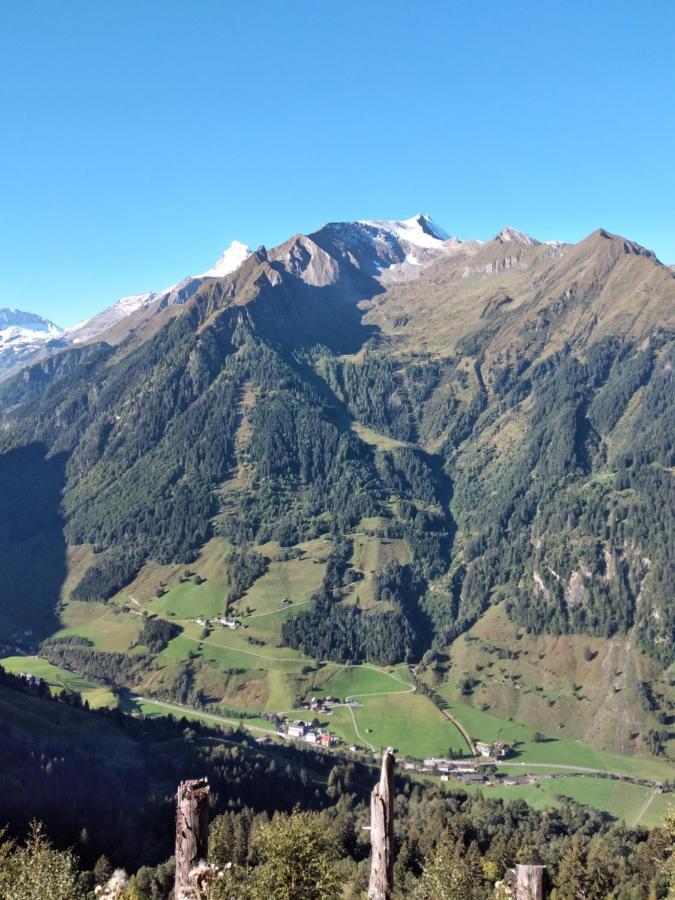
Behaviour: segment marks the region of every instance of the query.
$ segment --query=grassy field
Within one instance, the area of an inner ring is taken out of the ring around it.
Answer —
[[[647,757],[631,757],[608,753],[577,741],[547,736],[540,742],[533,741],[535,730],[468,706],[460,705],[454,702],[449,704],[448,710],[464,725],[474,739],[491,743],[499,739],[515,745],[516,755],[507,762],[527,765],[531,768],[537,763],[576,766],[664,781],[675,777],[675,765],[669,762]],[[442,697],[454,693],[447,685],[438,689]]]
[[[250,668],[259,666],[263,660],[266,668],[286,668],[308,663],[311,661],[298,651],[286,647],[260,646],[247,642],[248,632],[241,629],[235,631],[225,628],[215,628],[207,639],[195,642],[203,644],[205,657],[218,652],[236,654],[239,658],[239,663],[233,664]]]
[[[347,697],[368,694],[405,692],[409,689],[406,685],[410,682],[401,685],[398,679],[405,680],[400,673],[406,669],[392,670],[382,670],[366,665],[339,667],[327,665],[318,672],[312,684],[312,692],[321,698],[327,694],[344,701]],[[395,677],[390,676],[389,671],[393,672]]]
[[[233,612],[245,619],[251,636],[270,644],[276,643],[280,636],[280,626],[283,619],[295,613],[297,607],[306,605],[313,593],[320,587],[325,571],[325,561],[331,546],[323,540],[314,540],[297,545],[301,555],[290,559],[284,559],[282,549],[273,541],[256,549],[269,559],[268,569],[233,607]],[[207,545],[197,561],[189,569],[190,577],[186,577],[185,569],[168,585],[163,597],[146,599],[145,603],[135,602],[163,618],[169,618],[182,624],[199,616],[210,619],[223,615],[228,590],[227,561],[230,545],[220,539],[214,539]],[[281,600],[286,597],[293,602],[291,607],[281,606]],[[126,597],[125,602],[130,605],[135,601]],[[198,584],[198,578],[206,579]]]
[[[380,451],[389,451],[398,448],[405,447],[410,445],[406,443],[382,434],[367,426],[353,419],[351,425],[353,430],[361,440]]]
[[[272,559],[265,574],[254,583],[237,605],[242,610],[248,606],[253,614],[276,613],[280,610],[281,600],[286,597],[296,604],[308,599],[320,586],[325,573],[325,561],[330,551],[330,542],[319,539],[298,545],[302,555],[288,560]],[[259,549],[266,553],[268,544]]]
[[[49,686],[53,693],[61,693],[64,689],[80,693],[93,709],[104,706],[113,707],[117,705],[117,699],[108,688],[94,684],[89,681],[37,657],[25,657],[21,656],[0,659],[0,664],[8,672],[15,675],[25,672],[43,679]]]
[[[115,604],[69,601],[64,607],[60,617],[62,627],[55,633],[54,637],[64,637],[70,635],[78,635],[92,641],[98,650],[123,652],[136,641],[142,627],[141,617],[122,612]]]
[[[462,788],[468,792],[481,792],[488,798],[508,800],[523,800],[536,809],[560,806],[566,798],[591,806],[631,826],[638,824],[649,828],[661,823],[666,812],[675,805],[675,795],[655,793],[653,788],[605,779],[580,776],[571,776],[528,785],[498,786],[491,787],[467,785]]]
[[[360,606],[365,609],[371,608],[378,603],[380,609],[389,608],[390,604],[375,599],[373,584],[373,574],[392,562],[405,564],[410,562],[410,552],[405,540],[384,538],[369,534],[365,534],[356,532],[349,535],[353,543],[352,564],[356,570],[363,573],[363,579],[352,583],[342,591],[345,602],[354,603],[358,597]]]
[[[446,756],[452,746],[455,755],[463,745],[463,741],[452,723],[439,712],[429,699],[420,694],[398,693],[388,696],[365,698],[363,709],[358,709],[355,713],[360,733],[377,749],[393,746],[400,755],[408,755],[420,758],[429,755]]]
[[[322,723],[341,738],[347,744],[353,743],[365,749],[372,747],[378,750],[391,746],[402,756],[421,758],[429,755],[446,756],[452,746],[458,752],[463,742],[455,727],[434,707],[430,700],[422,695],[402,691],[384,696],[363,697],[358,706],[353,708],[337,707]],[[357,733],[352,715],[356,722]]]
[[[222,615],[225,603],[226,589],[222,585],[215,582],[208,582],[197,584],[191,580],[181,583],[177,583],[171,586],[163,596],[152,601],[151,610],[158,615],[165,617],[170,616],[179,619],[185,619],[199,617],[212,618]]]
[[[269,564],[268,570],[246,593],[236,605],[235,609],[245,622],[252,636],[267,643],[275,643],[279,640],[281,632],[281,622],[301,608],[307,608],[311,597],[320,588],[325,572],[326,565],[324,559],[328,552],[326,544],[321,544],[321,557],[310,555],[284,561],[274,561]],[[285,607],[280,604],[285,597],[289,599],[293,605]]]

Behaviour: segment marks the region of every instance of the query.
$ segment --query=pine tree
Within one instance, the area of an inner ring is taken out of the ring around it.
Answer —
[[[321,900],[336,900],[340,895],[340,883],[334,863],[334,852],[325,834],[318,829],[315,816],[297,809],[289,816],[275,815],[270,822],[263,824],[256,835],[255,848],[261,863],[255,874],[254,896],[259,900]]]
[[[566,852],[561,861],[556,880],[556,887],[552,895],[552,900],[586,900],[587,872],[585,855],[579,834],[575,834]]]
[[[414,893],[414,900],[483,900],[489,896],[487,880],[484,873],[481,857],[475,842],[467,848],[459,841],[450,844],[447,839],[439,844],[434,854],[427,862]]]

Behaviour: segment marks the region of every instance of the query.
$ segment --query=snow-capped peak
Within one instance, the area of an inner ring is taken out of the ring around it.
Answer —
[[[6,332],[9,329],[16,329],[22,331],[45,335],[48,337],[56,337],[62,333],[62,329],[49,320],[36,314],[31,313],[11,308],[0,308],[0,331]]]
[[[503,243],[512,242],[520,244],[524,246],[537,246],[540,242],[529,235],[519,231],[511,226],[507,226],[501,230],[494,240]]]
[[[362,220],[358,223],[391,233],[398,239],[416,247],[427,249],[440,249],[443,242],[449,239],[449,235],[427,215],[420,213],[412,217],[404,220]]]
[[[64,331],[52,322],[38,315],[15,309],[2,308],[0,312],[0,379],[6,377],[18,366],[31,361],[48,348],[55,345],[53,341],[63,346],[62,337]]]
[[[209,269],[197,277],[222,277],[236,270],[251,253],[250,247],[236,240],[233,240],[230,245],[223,253],[216,263]]]

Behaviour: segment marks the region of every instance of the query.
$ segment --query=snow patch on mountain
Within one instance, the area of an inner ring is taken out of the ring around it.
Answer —
[[[115,324],[130,315],[137,310],[147,306],[161,295],[154,292],[146,292],[124,297],[94,316],[77,323],[65,332],[65,336],[70,344],[81,344],[95,337]]]
[[[37,333],[44,333],[52,336],[56,336],[62,333],[62,329],[49,320],[39,315],[12,308],[0,308],[0,330],[4,331],[13,328],[28,330]]]
[[[414,247],[428,249],[440,249],[444,241],[450,239],[450,235],[433,221],[430,216],[420,213],[408,219],[402,220],[360,220],[358,224],[366,225],[382,231],[388,232],[396,237],[400,242],[408,244]]]
[[[62,329],[49,320],[35,314],[15,309],[3,308],[0,312],[0,378],[7,377],[17,367],[34,359],[50,347],[65,346]]]
[[[460,252],[471,252],[474,242],[465,245],[456,237],[452,237],[428,215],[420,213],[410,218],[401,220],[364,220],[330,223],[309,236],[333,256],[376,278],[383,284],[405,281],[419,277],[422,270],[439,258]]]

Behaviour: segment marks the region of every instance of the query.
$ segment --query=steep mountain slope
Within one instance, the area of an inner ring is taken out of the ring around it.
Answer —
[[[505,241],[499,237],[479,247],[468,260],[464,254],[441,260],[426,269],[414,283],[392,287],[385,296],[377,298],[365,321],[375,323],[387,333],[408,340],[415,349],[425,348],[443,355],[457,351],[457,341],[470,335],[482,341],[488,359],[526,354],[530,359],[559,350],[570,341],[577,349],[609,335],[643,338],[658,328],[673,329],[674,314],[672,301],[673,273],[640,246],[599,229],[577,245],[554,245],[534,243],[531,238]]]
[[[502,603],[512,621],[534,633],[626,635],[634,652],[646,651],[665,667],[671,663],[674,633],[673,504],[675,276],[650,253],[631,242],[599,230],[577,245],[543,244],[510,228],[485,244],[448,239],[427,217],[400,222],[335,223],[271,249],[260,248],[222,278],[205,277],[181,304],[151,299],[108,330],[103,338],[35,365],[0,387],[0,450],[27,484],[52,460],[50,489],[39,493],[47,508],[22,509],[11,492],[0,492],[1,512],[27,525],[2,536],[12,590],[1,598],[7,633],[18,626],[23,572],[55,526],[68,548],[87,547],[87,564],[65,593],[80,601],[106,601],[152,564],[190,563],[212,534],[224,536],[240,553],[228,562],[235,587],[222,604],[232,609],[265,567],[249,548],[274,540],[286,548],[323,534],[331,547],[322,589],[314,603],[286,619],[281,640],[315,658],[396,660],[439,654],[493,604]],[[366,573],[357,563],[356,539],[360,534],[384,548],[391,541],[407,549]],[[44,597],[64,595],[64,561],[54,563]],[[651,717],[672,715],[669,696],[650,696]],[[44,638],[54,631],[43,606],[36,630]],[[630,738],[643,751],[644,738]]]

